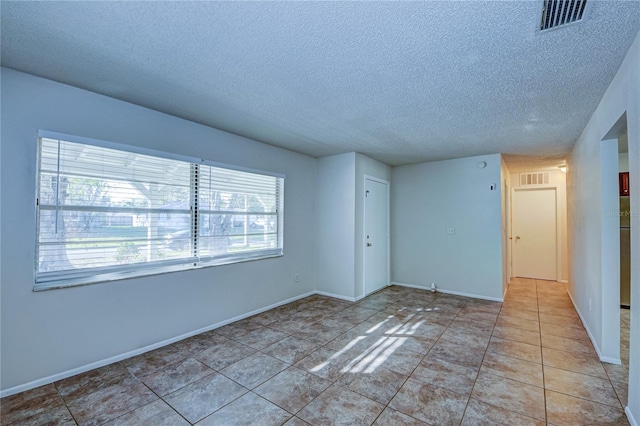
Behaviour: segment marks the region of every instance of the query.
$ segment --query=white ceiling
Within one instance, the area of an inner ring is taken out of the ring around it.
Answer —
[[[393,165],[502,152],[516,168],[532,159],[556,165],[569,152],[615,74],[640,27],[640,3],[636,1],[592,1],[593,5],[586,21],[541,34],[535,33],[540,1],[309,2],[1,2],[2,65],[86,89],[313,156],[319,156],[356,151]]]

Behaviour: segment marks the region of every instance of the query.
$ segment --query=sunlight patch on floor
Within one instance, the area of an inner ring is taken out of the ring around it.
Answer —
[[[366,338],[366,336],[358,336],[350,342],[343,348],[339,351],[334,354],[330,357],[324,362],[314,367],[309,371],[313,372],[317,372],[321,370],[327,366],[331,360],[335,359],[350,349],[354,346],[360,341]]]

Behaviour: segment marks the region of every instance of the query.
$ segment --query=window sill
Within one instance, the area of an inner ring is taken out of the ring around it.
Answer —
[[[34,292],[90,285],[94,284],[132,279],[178,272],[187,271],[246,262],[275,258],[284,256],[282,249],[274,249],[267,252],[254,253],[254,255],[232,256],[219,257],[199,260],[196,264],[192,263],[188,263],[165,266],[160,266],[124,271],[104,273],[95,273],[81,276],[53,278],[45,280],[36,281],[33,288]]]

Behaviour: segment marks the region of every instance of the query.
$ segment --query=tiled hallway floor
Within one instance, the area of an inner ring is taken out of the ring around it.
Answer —
[[[136,357],[2,400],[2,424],[36,424],[197,425],[447,425],[621,425],[628,424],[623,411],[628,373],[628,317],[622,316],[622,333],[627,339],[625,364],[618,366],[601,364],[562,284],[531,280],[516,280],[511,284],[504,304],[392,286],[355,304],[319,296],[309,297],[218,329]]]

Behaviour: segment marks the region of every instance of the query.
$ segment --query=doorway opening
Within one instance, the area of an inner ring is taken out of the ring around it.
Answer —
[[[631,262],[630,258],[631,244],[631,198],[637,196],[637,188],[630,188],[629,183],[629,151],[627,119],[625,112],[601,141],[601,182],[603,215],[602,224],[603,275],[602,280],[602,331],[602,351],[610,363],[605,368],[624,406],[629,401],[622,401],[627,392],[629,377],[629,367],[631,288]]]

